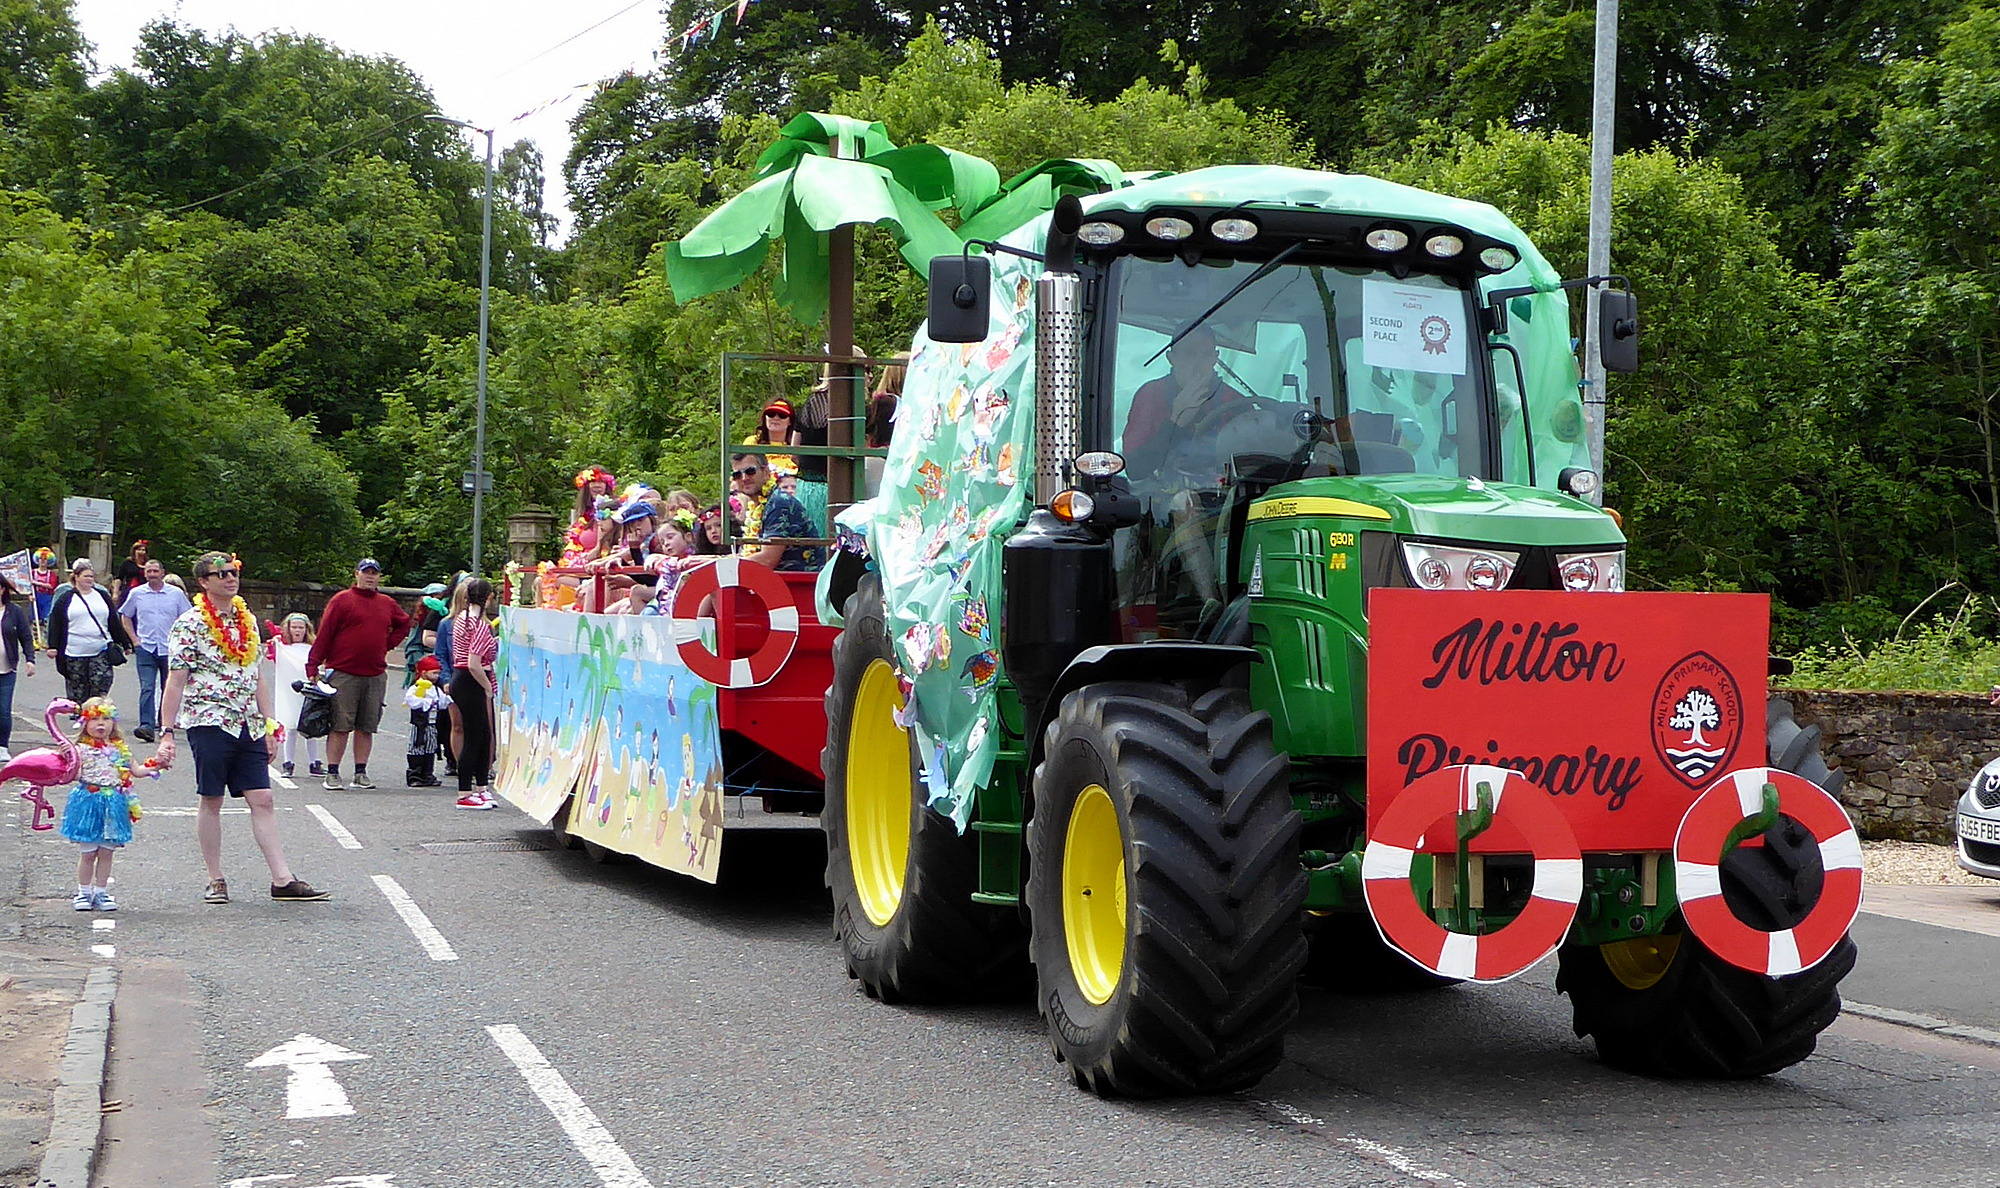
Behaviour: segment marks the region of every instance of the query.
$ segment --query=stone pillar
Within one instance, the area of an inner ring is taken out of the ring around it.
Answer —
[[[532,569],[552,541],[557,521],[554,515],[544,510],[530,508],[516,513],[507,518],[509,560],[524,569]]]

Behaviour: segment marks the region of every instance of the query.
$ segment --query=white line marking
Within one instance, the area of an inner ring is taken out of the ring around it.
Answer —
[[[338,843],[344,848],[352,850],[359,850],[363,848],[360,842],[323,806],[316,804],[305,805],[307,811],[317,818]]]
[[[274,766],[267,766],[267,772],[270,777],[279,787],[289,790],[295,790],[298,786],[293,780],[282,774],[281,770]]]
[[[485,1029],[527,1081],[531,1089],[549,1110],[580,1153],[587,1159],[606,1188],[652,1188],[650,1183],[595,1115],[516,1025],[491,1025]]]
[[[196,817],[200,812],[199,808],[181,806],[155,807],[148,806],[145,810],[146,817]],[[248,808],[240,805],[226,805],[219,811],[226,815],[248,815]],[[280,805],[275,808],[280,812],[289,812],[294,811],[293,807],[288,805]]]
[[[97,918],[92,921],[93,930],[104,931],[114,930],[116,926],[116,921],[108,918]]]
[[[91,946],[91,952],[96,956],[103,958],[111,958],[115,957],[115,947],[108,944],[95,944]]]
[[[1384,1164],[1413,1179],[1461,1188],[1470,1188],[1464,1182],[1444,1172],[1422,1166],[1399,1149],[1355,1135],[1337,1135],[1324,1131],[1325,1121],[1286,1102],[1266,1101],[1265,1105],[1278,1115],[1295,1124],[1319,1129],[1321,1136],[1349,1148],[1366,1158]]]
[[[388,875],[373,875],[372,879],[430,957],[436,961],[454,961],[459,958],[450,945],[403,888]]]

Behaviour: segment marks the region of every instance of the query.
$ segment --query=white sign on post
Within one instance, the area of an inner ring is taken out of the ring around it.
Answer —
[[[1381,369],[1462,375],[1466,373],[1466,305],[1463,295],[1453,290],[1425,288],[1394,281],[1368,280],[1363,283],[1363,363]]]
[[[79,534],[108,536],[113,534],[115,503],[110,500],[79,497],[65,497],[62,501],[62,514],[65,531]]]

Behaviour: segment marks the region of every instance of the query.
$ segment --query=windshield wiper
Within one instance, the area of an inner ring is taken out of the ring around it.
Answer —
[[[1200,315],[1174,335],[1172,339],[1145,361],[1149,365],[1207,320],[1211,316],[1255,282],[1269,275],[1290,256],[1306,245],[1307,240],[1296,240],[1256,269]]]

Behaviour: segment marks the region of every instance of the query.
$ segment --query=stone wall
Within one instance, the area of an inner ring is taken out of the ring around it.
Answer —
[[[1798,724],[1822,729],[1821,749],[1829,765],[1849,776],[1840,796],[1864,837],[1951,843],[1956,802],[1977,770],[2000,753],[2000,708],[1990,707],[1984,694],[1773,689],[1773,694],[1791,701]]]

